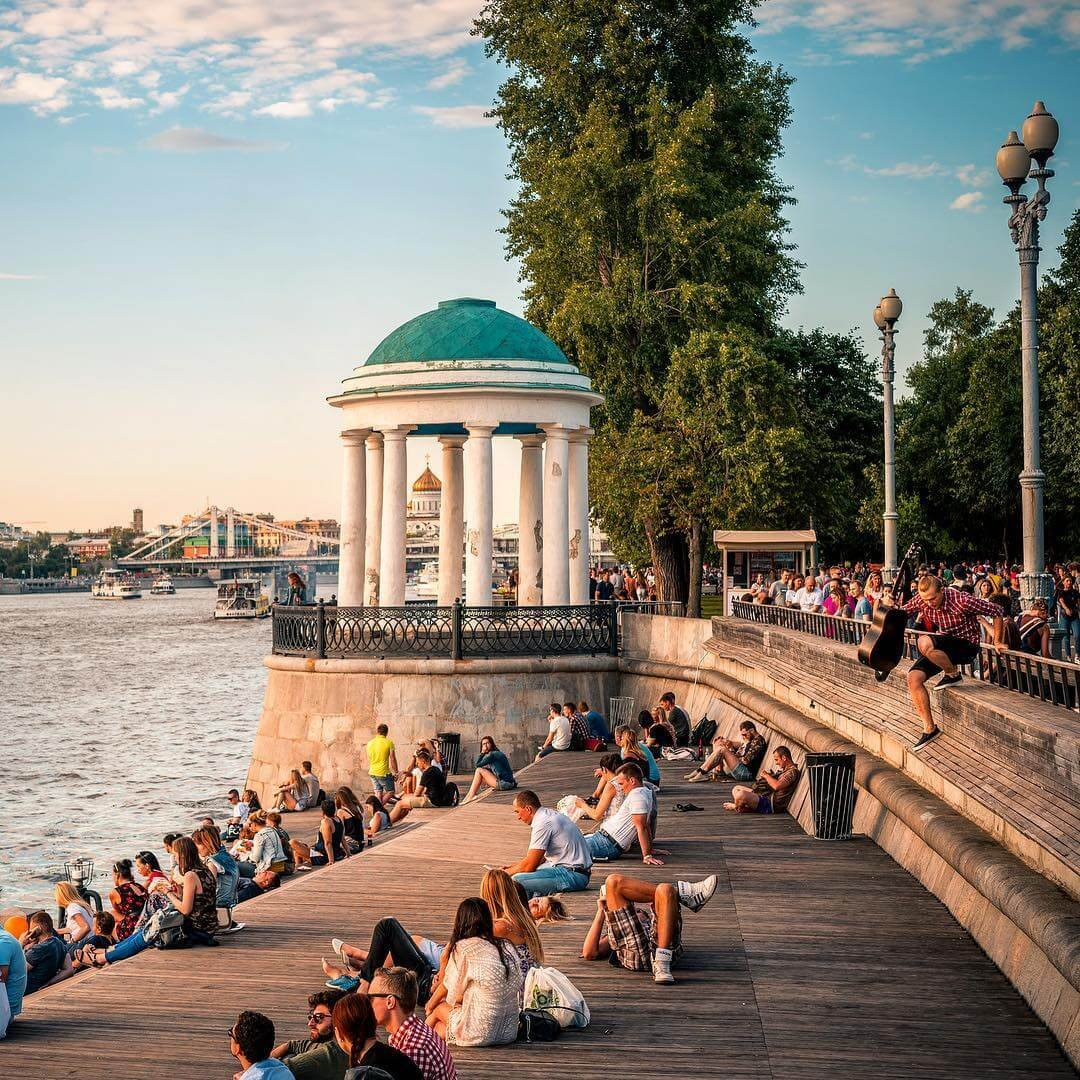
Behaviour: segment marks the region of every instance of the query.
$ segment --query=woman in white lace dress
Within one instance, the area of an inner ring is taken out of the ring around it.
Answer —
[[[494,934],[490,909],[482,898],[474,897],[465,900],[459,905],[451,938],[446,951],[447,959],[440,992],[436,992],[428,1003],[428,1024],[449,1043],[464,1046],[500,1045],[515,1041],[518,1027],[521,969],[516,958]]]

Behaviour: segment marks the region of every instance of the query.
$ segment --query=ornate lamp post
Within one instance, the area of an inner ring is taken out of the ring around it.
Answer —
[[[881,334],[881,342],[884,424],[884,486],[885,508],[883,516],[884,532],[884,558],[883,579],[890,584],[895,576],[898,558],[897,541],[897,528],[898,516],[895,497],[895,419],[893,389],[895,373],[895,324],[902,311],[902,303],[894,289],[890,289],[874,310],[874,321]]]
[[[1039,401],[1037,320],[1038,227],[1045,216],[1050,197],[1045,184],[1055,173],[1045,167],[1055,148],[1058,137],[1058,124],[1041,101],[1036,101],[1032,112],[1022,126],[1023,142],[1013,130],[996,154],[996,167],[1010,193],[1003,201],[1011,210],[1009,229],[1019,257],[1021,276],[1022,373],[1024,468],[1019,477],[1022,501],[1024,567],[1021,577],[1021,603],[1026,610],[1036,597],[1043,596],[1049,601],[1053,593],[1053,580],[1045,571],[1043,501],[1044,475],[1040,467]],[[1038,189],[1030,198],[1020,192],[1029,178],[1037,181]]]

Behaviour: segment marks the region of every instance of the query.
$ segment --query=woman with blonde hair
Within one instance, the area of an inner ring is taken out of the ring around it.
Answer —
[[[515,882],[503,869],[486,870],[481,881],[480,895],[491,911],[495,937],[504,941],[512,947],[521,969],[522,979],[531,967],[544,965],[543,947],[534,920],[522,899]]]
[[[93,917],[87,901],[83,899],[73,885],[66,881],[57,883],[55,887],[55,899],[58,908],[64,912],[65,924],[57,928],[57,933],[66,939],[66,945],[69,952],[93,934]]]
[[[306,788],[300,770],[295,768],[290,771],[288,779],[277,787],[277,793],[278,797],[276,805],[279,811],[295,808],[297,802],[305,796]],[[288,800],[292,801],[292,807],[288,805]]]

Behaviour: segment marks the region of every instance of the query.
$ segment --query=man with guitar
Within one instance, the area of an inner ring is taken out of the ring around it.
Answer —
[[[923,725],[923,733],[911,748],[914,753],[920,751],[941,733],[933,721],[926,682],[937,673],[943,673],[930,689],[936,692],[963,681],[958,665],[970,663],[978,656],[980,636],[979,615],[993,619],[993,641],[996,648],[1005,649],[1003,612],[998,605],[957,589],[946,587],[940,578],[927,574],[919,579],[916,593],[901,609],[919,617],[915,629],[920,657],[908,671],[907,682],[910,696]]]

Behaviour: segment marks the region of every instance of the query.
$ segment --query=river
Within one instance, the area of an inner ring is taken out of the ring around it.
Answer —
[[[88,593],[0,597],[0,738],[3,742],[4,782],[0,784],[0,910],[17,905],[52,906],[52,884],[63,877],[65,860],[78,856],[94,858],[97,890],[111,887],[111,863],[147,847],[158,852],[167,831],[189,831],[202,812],[222,816],[225,790],[243,785],[260,712],[266,672],[261,662],[270,648],[270,621],[214,621],[214,589],[189,589],[170,596],[124,601],[93,600]]]

